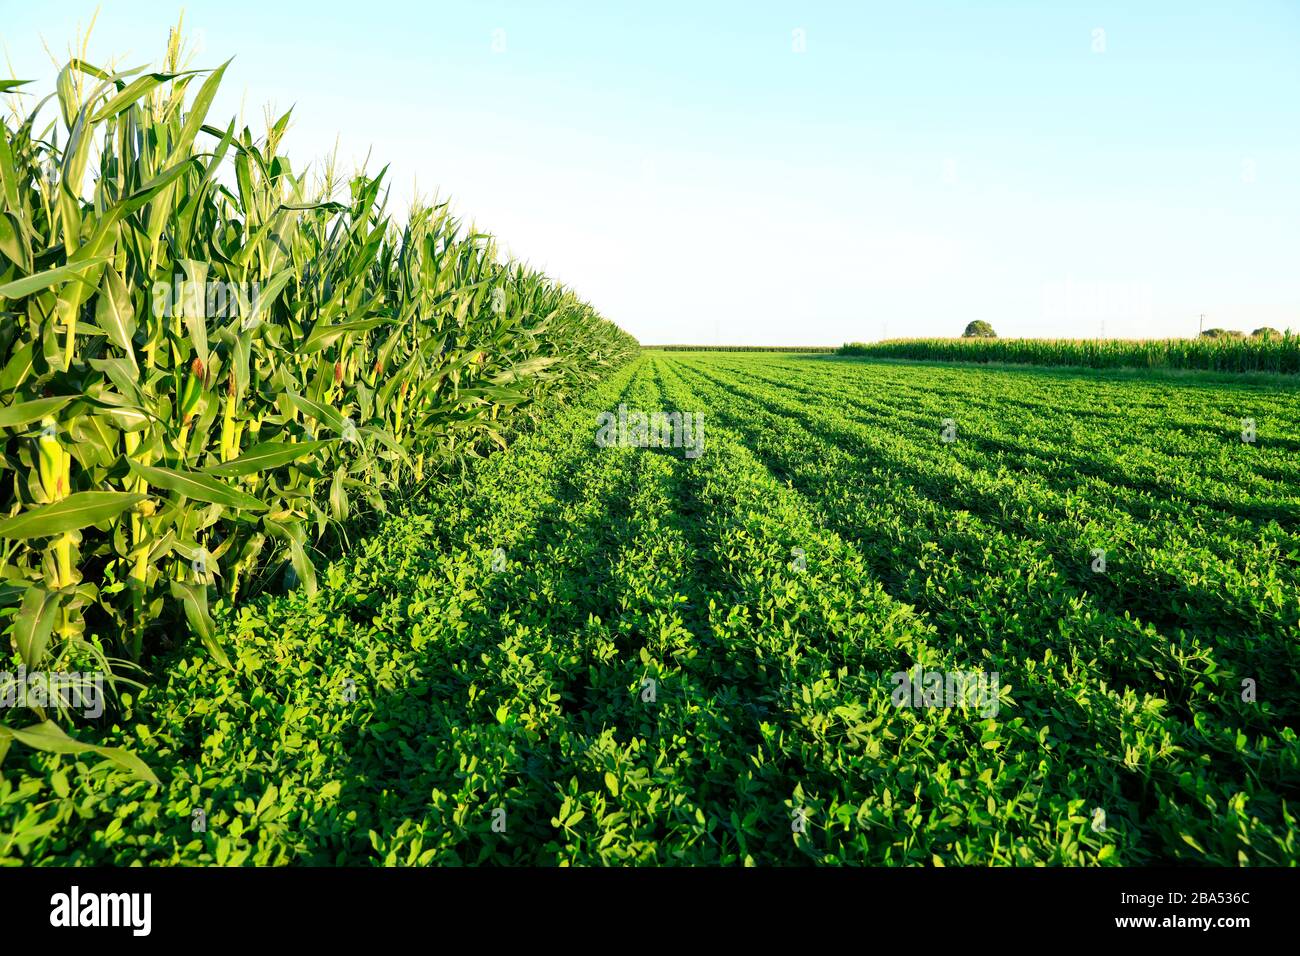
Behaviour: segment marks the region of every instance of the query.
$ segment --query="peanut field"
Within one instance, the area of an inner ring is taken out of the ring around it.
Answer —
[[[375,519],[375,527],[314,569],[316,587],[274,588],[242,601],[215,600],[207,639],[159,651],[154,679],[120,690],[103,717],[77,728],[80,749],[14,745],[0,779],[0,864],[472,864],[1283,865],[1297,860],[1295,801],[1300,789],[1300,397],[1284,383],[1065,369],[986,369],[785,353],[645,351],[544,412],[499,452],[469,458]],[[189,367],[169,338],[169,368]]]

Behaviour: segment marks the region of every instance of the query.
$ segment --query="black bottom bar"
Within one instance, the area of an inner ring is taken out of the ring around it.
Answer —
[[[1130,937],[1185,940],[1191,934],[1226,944],[1256,930],[1274,934],[1294,927],[1300,878],[1295,870],[1123,869],[898,870],[718,869],[558,870],[444,869],[434,870],[304,869],[29,869],[0,871],[1,936],[7,945],[36,935],[188,943],[215,938],[337,946],[348,941],[386,946],[414,933],[455,930],[479,934],[495,945],[513,936],[534,946],[592,937],[663,942],[685,931],[694,938],[761,939],[776,930],[799,933],[812,945],[836,935],[936,946],[951,945],[977,932],[1002,943],[1039,939],[1045,930],[1061,941]],[[116,926],[71,925],[115,920]]]

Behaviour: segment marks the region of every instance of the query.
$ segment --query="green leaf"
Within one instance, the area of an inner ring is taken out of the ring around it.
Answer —
[[[215,627],[208,609],[206,586],[175,580],[170,581],[170,590],[173,597],[182,601],[186,616],[193,630],[213,657],[222,667],[229,668],[230,664],[226,655],[216,640]]]
[[[319,449],[333,443],[326,440],[299,442],[266,442],[258,444],[237,458],[227,462],[205,468],[204,473],[230,477],[248,475],[278,467],[314,453]]]
[[[172,155],[183,155],[188,151],[198,132],[214,99],[225,70],[231,61],[227,60],[206,79],[194,99],[189,105],[185,122],[172,150]]]
[[[122,277],[111,266],[105,270],[104,281],[101,286],[96,305],[96,324],[104,331],[111,342],[126,353],[134,365],[135,361],[133,339],[136,328],[134,309],[129,292]]]
[[[209,360],[206,327],[206,296],[208,269],[208,263],[190,259],[183,259],[179,261],[185,273],[188,285],[196,301],[185,303],[183,320],[186,328],[190,335],[190,341],[199,360],[206,366]]]
[[[97,255],[82,261],[70,263],[30,276],[0,286],[0,298],[18,299],[68,280],[80,280],[83,273],[108,261],[112,257],[108,255]]]
[[[410,456],[405,446],[398,442],[386,429],[368,426],[358,429],[358,434],[363,438],[372,438],[378,441],[402,460],[409,460]]]
[[[33,362],[35,350],[35,343],[29,341],[15,346],[9,360],[0,372],[0,393],[8,393],[13,391],[26,379],[33,369]]]
[[[147,481],[149,485],[171,491],[191,499],[222,505],[244,511],[264,511],[268,507],[265,503],[231,486],[210,474],[202,472],[190,472],[160,467],[142,465],[134,461],[128,461],[129,467],[136,474]]]
[[[98,124],[117,115],[128,108],[135,102],[163,83],[172,79],[197,72],[192,70],[184,73],[151,73],[140,77],[128,84],[95,113],[91,120],[92,123]]]
[[[344,427],[343,417],[338,411],[331,407],[307,398],[291,391],[284,396],[291,405],[307,416],[330,427],[341,434]]]
[[[58,754],[98,753],[129,772],[138,779],[160,786],[160,781],[143,761],[133,753],[121,748],[98,746],[79,741],[71,737],[50,720],[19,729],[0,724],[0,740],[11,739],[38,750]]]
[[[258,803],[255,811],[255,815],[259,816],[274,805],[278,799],[279,792],[277,787],[273,784],[271,784],[261,798]]]
[[[50,592],[38,585],[29,588],[25,594],[18,614],[14,621],[13,634],[18,652],[28,669],[35,669],[42,659],[50,638],[61,602],[59,595]]]
[[[341,522],[346,520],[349,513],[348,500],[344,486],[344,482],[347,472],[346,468],[340,467],[335,472],[331,484],[329,499],[332,514],[335,520]]]
[[[53,536],[108,520],[147,497],[143,494],[107,491],[86,491],[73,494],[59,502],[32,509],[0,522],[0,538],[25,538]]]
[[[1182,840],[1202,854],[1207,853],[1194,838],[1187,834],[1184,833],[1179,835]]]
[[[51,415],[80,396],[65,395],[38,399],[17,403],[0,409],[0,427],[14,428],[34,422]]]
[[[333,325],[317,324],[304,341],[295,351],[299,354],[309,354],[322,350],[347,333],[365,331],[389,323],[385,318],[354,320]]]
[[[296,521],[288,522],[281,522],[264,518],[263,525],[267,532],[286,542],[290,552],[290,562],[308,595],[315,595],[317,588],[317,584],[314,566],[307,555],[304,546],[305,536],[300,524]]]
[[[251,300],[244,293],[241,286],[235,286],[235,296],[240,304],[241,323],[250,323],[262,317],[262,313],[270,310],[274,305],[277,298],[290,279],[294,277],[294,269],[286,267],[260,286],[255,297]]]
[[[491,377],[490,380],[495,384],[504,385],[518,380],[535,376],[548,367],[561,359],[556,356],[543,356],[527,360]]]

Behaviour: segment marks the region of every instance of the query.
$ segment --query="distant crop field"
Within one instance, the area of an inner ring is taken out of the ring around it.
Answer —
[[[215,611],[217,642],[229,650],[230,669],[196,647],[135,701],[132,717],[87,737],[134,753],[161,773],[155,786],[112,768],[68,779],[68,758],[27,749],[10,753],[0,797],[9,822],[2,863],[460,863],[1285,864],[1297,858],[1294,800],[1300,777],[1300,444],[1297,393],[1279,385],[827,360],[820,356],[647,352],[504,451],[470,463],[461,485],[389,515],[377,532],[319,571],[320,586]],[[207,832],[193,832],[194,811],[206,813]]]
[[[1300,336],[1287,333],[1278,335],[1185,339],[1124,340],[1116,339],[1046,339],[1008,338],[897,339],[875,343],[850,343],[841,347],[838,354],[915,360],[1075,366],[1106,369],[1133,368],[1300,374]]]

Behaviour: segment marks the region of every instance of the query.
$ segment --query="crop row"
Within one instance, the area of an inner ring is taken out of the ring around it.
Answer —
[[[1300,749],[1290,728],[1298,710],[1296,637],[1300,632],[1300,546],[1271,516],[1290,515],[1295,507],[1296,450],[1284,437],[1296,403],[1285,391],[1126,382],[1117,387],[1138,407],[1169,388],[1179,392],[1179,416],[1203,427],[1194,440],[1183,431],[1167,455],[1154,450],[1168,433],[1148,411],[1107,403],[1094,381],[1037,380],[1030,374],[720,358],[681,362],[691,389],[726,425],[737,428],[774,473],[792,483],[824,523],[853,542],[887,589],[937,627],[943,645],[972,660],[983,656],[1012,685],[1027,731],[1009,748],[1004,777],[1013,780],[1049,749],[1074,769],[1047,782],[1061,796],[1082,794],[1107,813],[1111,831],[1127,830],[1127,862],[1180,859],[1278,863],[1294,858],[1294,820],[1283,798],[1296,787]],[[1154,495],[1072,472],[1071,447],[1086,435],[1087,454],[1101,476],[1139,451],[1147,453],[1148,476],[1171,481],[1203,473],[1204,464],[1236,461],[1239,474],[1255,473],[1254,484],[1228,475],[1196,484],[1210,507],[1157,488]],[[1270,442],[1242,443],[1233,415],[1244,407],[1270,422]],[[945,443],[945,420],[956,427]]]

